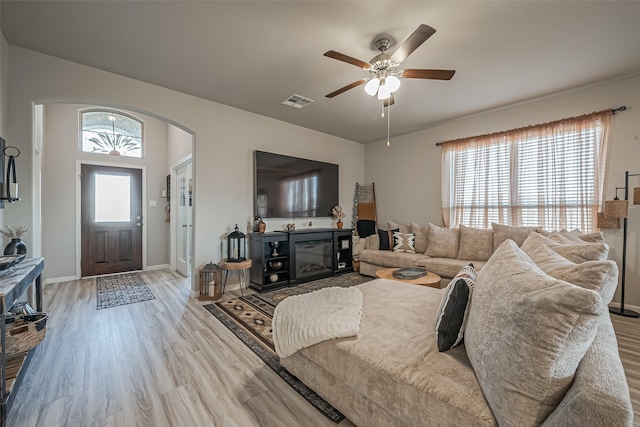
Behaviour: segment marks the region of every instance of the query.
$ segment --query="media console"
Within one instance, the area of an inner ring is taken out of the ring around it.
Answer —
[[[270,232],[266,233],[251,233],[249,236],[252,265],[250,273],[250,287],[261,292],[288,286],[295,286],[302,283],[353,271],[352,260],[352,229],[319,228],[315,229]]]

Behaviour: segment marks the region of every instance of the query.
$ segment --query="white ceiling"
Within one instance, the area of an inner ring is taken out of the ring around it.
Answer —
[[[329,100],[324,95],[369,75],[361,69],[323,56],[324,52],[331,49],[368,62],[377,52],[369,48],[376,33],[389,32],[400,44],[423,22],[438,31],[404,62],[402,68],[457,69],[452,81],[404,80],[392,108],[391,135],[398,135],[422,129],[444,121],[607,80],[640,73],[640,2],[636,1],[447,1],[434,2],[382,1],[198,1],[1,1],[2,30],[9,43],[200,97],[362,143],[386,139],[386,120],[380,118],[381,103],[358,87]],[[294,93],[314,99],[315,103],[299,111],[279,103]]]

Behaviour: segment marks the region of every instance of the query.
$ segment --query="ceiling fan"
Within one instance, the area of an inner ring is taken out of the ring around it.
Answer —
[[[450,80],[455,75],[455,70],[413,69],[397,70],[401,63],[414,51],[437,31],[433,28],[422,23],[411,36],[390,55],[386,51],[392,45],[393,40],[391,36],[385,34],[377,35],[372,44],[380,53],[372,58],[368,63],[332,50],[325,52],[325,56],[354,65],[370,72],[371,77],[359,80],[326,95],[327,98],[332,98],[355,87],[365,84],[364,88],[367,94],[374,96],[383,101],[386,106],[394,104],[393,93],[401,86],[400,78],[408,78]]]

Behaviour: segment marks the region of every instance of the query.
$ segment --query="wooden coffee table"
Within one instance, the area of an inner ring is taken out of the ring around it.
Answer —
[[[419,278],[410,280],[400,279],[393,276],[393,272],[399,268],[387,268],[376,271],[376,277],[379,278],[394,280],[407,283],[431,287],[440,289],[441,277],[435,273],[429,272],[426,275]]]

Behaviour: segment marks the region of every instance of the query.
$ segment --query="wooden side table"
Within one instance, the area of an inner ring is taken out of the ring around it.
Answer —
[[[241,295],[244,295],[244,290],[247,289],[248,283],[248,272],[252,265],[252,260],[250,259],[240,262],[228,262],[226,258],[218,266],[223,270],[224,276],[223,283],[223,293],[224,293],[226,286],[228,275],[230,271],[237,271],[239,276]]]
[[[387,268],[376,271],[376,277],[381,278],[399,281],[402,282],[431,287],[440,289],[441,277],[435,273],[429,272],[426,275],[419,278],[410,280],[400,279],[393,276],[393,272],[399,268]]]

